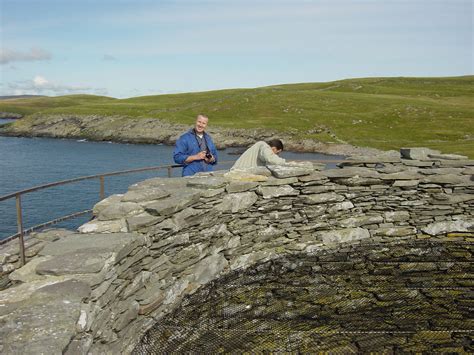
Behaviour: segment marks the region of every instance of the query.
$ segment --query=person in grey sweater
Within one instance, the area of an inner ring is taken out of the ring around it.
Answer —
[[[278,139],[273,139],[268,142],[260,141],[256,143],[246,150],[239,158],[234,164],[231,169],[244,169],[270,165],[282,165],[286,163],[285,159],[279,157],[278,155],[283,149],[283,143]]]

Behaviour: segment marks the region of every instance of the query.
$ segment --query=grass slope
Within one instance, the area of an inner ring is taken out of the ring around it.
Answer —
[[[43,114],[74,114],[117,115],[135,117],[152,117],[178,123],[192,124],[194,117],[197,113],[207,113],[211,120],[211,125],[232,128],[268,128],[294,132],[298,137],[315,139],[327,142],[341,141],[356,145],[386,149],[397,149],[403,146],[425,146],[451,153],[465,154],[474,159],[474,76],[445,78],[374,78],[352,79],[323,83],[311,83],[280,85],[251,89],[239,89],[118,99],[101,96],[83,95],[7,100],[0,101],[0,111],[20,113],[27,115],[39,112]]]

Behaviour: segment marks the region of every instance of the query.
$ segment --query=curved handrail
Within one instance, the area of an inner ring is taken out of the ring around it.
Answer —
[[[57,223],[63,221],[77,217],[91,212],[91,209],[78,212],[65,216],[37,225],[27,229],[23,229],[21,199],[22,195],[44,189],[81,181],[95,179],[100,179],[100,198],[101,200],[105,198],[104,179],[106,177],[155,170],[168,169],[168,177],[171,177],[171,173],[172,169],[182,167],[182,165],[176,164],[169,165],[166,165],[133,169],[112,172],[94,175],[79,177],[45,184],[14,192],[6,195],[0,196],[0,202],[6,200],[13,198],[16,198],[17,220],[18,233],[15,234],[1,240],[0,241],[0,245],[1,245],[19,237],[20,241],[20,259],[23,266],[25,263],[25,255],[24,236],[32,232]],[[342,160],[319,160],[322,162],[339,162]],[[234,161],[224,161],[220,164],[226,164],[231,163]]]
[[[20,251],[20,257],[21,265],[26,264],[25,249],[24,236],[32,232],[65,220],[71,219],[90,212],[92,210],[87,210],[78,212],[49,221],[32,227],[25,230],[23,227],[23,223],[21,201],[21,196],[25,194],[48,188],[91,179],[100,179],[100,199],[105,199],[104,178],[110,176],[127,174],[155,170],[168,169],[168,176],[171,177],[171,170],[174,168],[181,167],[182,165],[173,164],[171,165],[166,165],[126,170],[94,175],[86,176],[70,179],[55,182],[37,186],[30,188],[14,192],[6,195],[0,196],[0,202],[6,200],[14,198],[16,199],[17,220],[18,233],[0,240],[0,245],[1,245],[19,237]]]
[[[70,179],[55,182],[37,186],[30,188],[14,192],[0,197],[0,201],[6,200],[17,196],[47,188],[66,184],[86,180],[93,179],[110,176],[141,172],[145,171],[156,170],[167,168],[173,168],[180,167],[183,165],[172,164],[174,165],[165,165],[161,166],[149,167],[127,170],[94,175],[86,176]]]

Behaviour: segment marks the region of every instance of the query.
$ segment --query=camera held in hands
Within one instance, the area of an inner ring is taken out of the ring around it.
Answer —
[[[209,149],[207,149],[206,152],[205,156],[207,159],[211,159],[212,157],[212,155]]]

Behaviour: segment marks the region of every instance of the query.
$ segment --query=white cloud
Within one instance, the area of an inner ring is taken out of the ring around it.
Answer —
[[[12,82],[7,84],[7,92],[4,94],[23,95],[27,94],[36,95],[44,95],[53,96],[84,93],[102,95],[107,95],[108,91],[106,88],[95,88],[90,86],[80,85],[68,85],[52,82],[40,75],[37,75],[31,80]]]
[[[40,61],[47,60],[51,59],[51,54],[47,51],[43,49],[39,48],[32,48],[28,51],[20,51],[0,48],[0,64],[7,64],[12,62],[27,61]]]
[[[46,86],[48,84],[48,80],[41,76],[36,76],[33,80],[34,85],[38,87],[42,86]]]

